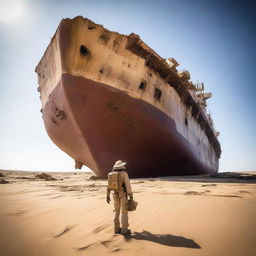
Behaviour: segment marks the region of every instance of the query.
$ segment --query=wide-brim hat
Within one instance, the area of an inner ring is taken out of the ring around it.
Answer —
[[[125,168],[126,162],[121,161],[123,160],[119,160],[117,161],[116,161],[113,167],[114,170],[123,169],[127,169]]]

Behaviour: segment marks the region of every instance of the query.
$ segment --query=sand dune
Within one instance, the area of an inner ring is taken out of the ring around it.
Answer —
[[[147,179],[132,179],[131,181],[134,192],[134,199],[139,202],[138,209],[134,212],[129,213],[130,227],[133,233],[128,236],[117,235],[113,234],[113,228],[112,217],[113,205],[108,205],[105,200],[106,180],[90,178],[91,174],[79,173],[49,173],[53,179],[48,176],[36,177],[36,173],[28,172],[1,171],[1,178],[8,182],[0,184],[0,256],[20,255],[63,255],[143,255],[205,255],[209,256],[224,255],[240,256],[245,255],[255,255],[256,247],[256,181],[250,173],[250,179],[229,176],[217,177],[204,176],[196,177],[171,177]]]

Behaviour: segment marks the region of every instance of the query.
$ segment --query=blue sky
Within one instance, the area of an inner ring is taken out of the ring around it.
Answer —
[[[220,171],[247,171],[256,170],[256,99],[255,69],[256,65],[256,9],[253,1],[209,0],[129,1],[65,0],[0,0],[0,114],[1,118],[0,127],[0,169],[12,169],[54,171],[73,171],[73,160],[53,144],[46,134],[40,112],[41,107],[37,87],[37,77],[34,70],[62,18],[72,18],[78,15],[87,17],[111,30],[126,34],[133,32],[139,34],[144,41],[160,55],[165,58],[174,57],[180,64],[180,69],[190,70],[192,81],[205,83],[206,92],[213,92],[213,97],[208,102],[208,112],[211,112],[216,128],[220,133],[219,140],[222,147],[222,155],[220,161]]]

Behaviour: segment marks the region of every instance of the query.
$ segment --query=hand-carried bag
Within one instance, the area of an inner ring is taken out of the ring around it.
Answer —
[[[138,203],[139,202],[134,201],[136,200],[131,199],[130,198],[126,204],[126,209],[129,211],[135,211],[137,207]]]

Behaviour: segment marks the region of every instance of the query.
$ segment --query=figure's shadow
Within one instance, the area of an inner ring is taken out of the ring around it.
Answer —
[[[125,238],[128,241],[132,239],[141,240],[145,240],[150,241],[164,245],[168,246],[179,247],[194,248],[199,249],[201,248],[200,245],[195,242],[193,241],[195,240],[184,238],[186,237],[172,235],[170,234],[153,234],[145,230],[141,232],[134,232],[130,235],[126,235]]]

